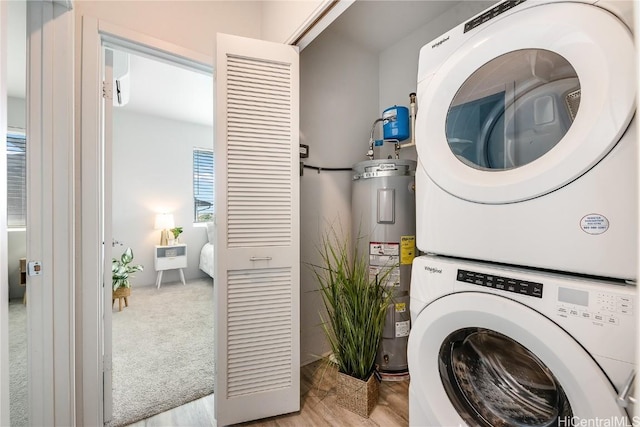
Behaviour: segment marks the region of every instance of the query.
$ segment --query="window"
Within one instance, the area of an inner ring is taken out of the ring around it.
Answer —
[[[24,134],[9,132],[7,135],[7,228],[21,228],[26,227],[26,207],[27,203],[26,194],[26,139]]]
[[[194,196],[194,222],[206,222],[213,221],[214,209],[214,184],[215,180],[214,159],[213,151],[209,149],[199,149],[194,149],[193,160],[193,174]]]

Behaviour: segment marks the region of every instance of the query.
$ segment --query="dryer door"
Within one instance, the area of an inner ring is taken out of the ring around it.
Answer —
[[[628,421],[626,412],[616,404],[616,392],[606,376],[588,353],[569,335],[549,319],[522,304],[500,296],[483,293],[467,292],[445,296],[428,305],[418,316],[410,334],[408,348],[408,360],[411,373],[410,398],[410,425],[534,426],[571,425],[574,420],[613,419],[620,422]]]
[[[635,110],[634,49],[632,37],[627,27],[610,13],[592,5],[575,3],[556,3],[529,7],[502,18],[496,18],[468,32],[468,40],[450,55],[433,74],[418,83],[419,113],[417,117],[416,133],[418,155],[430,178],[444,190],[457,197],[474,202],[494,204],[518,202],[544,195],[578,178],[604,157],[618,141],[628,126]]]

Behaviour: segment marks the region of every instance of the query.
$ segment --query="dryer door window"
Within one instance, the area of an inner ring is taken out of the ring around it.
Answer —
[[[420,62],[427,64],[432,61],[430,74],[422,76],[417,88],[419,111],[416,117],[416,147],[421,166],[432,181],[446,192],[461,199],[486,204],[500,204],[526,201],[552,192],[581,177],[608,155],[627,130],[635,111],[636,85],[633,38],[627,27],[613,15],[593,5],[565,2],[544,4],[537,6],[525,2],[515,7],[512,15],[492,20],[465,34],[453,30],[444,38],[446,42],[432,48],[430,44],[421,49]]]
[[[445,130],[449,147],[459,160],[474,168],[484,170],[503,170],[515,168],[525,165],[543,156],[556,146],[571,126],[578,110],[580,99],[580,84],[576,71],[565,58],[553,52],[540,49],[524,49],[499,56],[481,67],[466,80],[454,97],[447,114]]]
[[[552,373],[539,359],[523,346],[515,341],[495,331],[477,328],[466,328],[452,333],[444,342],[440,349],[439,366],[441,379],[447,394],[458,413],[469,425],[492,426],[547,426],[556,425],[573,417],[570,405],[564,391]]]

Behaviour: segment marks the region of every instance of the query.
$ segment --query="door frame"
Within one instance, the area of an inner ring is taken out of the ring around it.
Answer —
[[[153,37],[130,30],[90,16],[82,16],[81,101],[81,116],[79,146],[81,150],[81,181],[79,213],[82,221],[78,231],[81,237],[78,243],[78,284],[87,284],[78,288],[79,302],[77,309],[77,329],[81,344],[78,366],[84,375],[77,380],[79,425],[104,425],[103,362],[102,358],[104,347],[101,339],[103,332],[102,305],[101,248],[101,228],[103,223],[110,221],[111,213],[106,211],[103,217],[102,192],[103,179],[109,178],[110,171],[106,171],[103,166],[103,144],[102,97],[103,47],[111,47],[134,52],[157,59],[215,75],[213,66],[214,58]]]

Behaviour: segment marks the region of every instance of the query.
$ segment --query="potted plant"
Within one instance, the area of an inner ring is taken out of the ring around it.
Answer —
[[[170,230],[173,235],[174,237],[173,245],[174,244],[179,242],[179,236],[183,231],[183,227],[176,227],[171,229]]]
[[[366,418],[378,401],[378,378],[374,375],[376,354],[382,334],[388,305],[391,301],[391,293],[386,292],[385,281],[393,266],[385,269],[374,277],[370,277],[367,259],[358,252],[356,243],[350,251],[349,239],[340,239],[334,228],[322,237],[319,251],[323,265],[311,267],[319,283],[322,297],[327,313],[327,319],[322,318],[322,324],[332,350],[338,369],[336,389],[338,404]]]
[[[119,300],[119,311],[122,311],[122,300],[124,299],[125,304],[128,308],[128,298],[131,292],[131,285],[130,280],[135,272],[144,270],[142,265],[132,265],[132,263],[134,256],[131,248],[127,248],[118,260],[118,258],[113,258],[112,263],[112,285],[113,289],[112,294],[112,306],[116,298]]]

